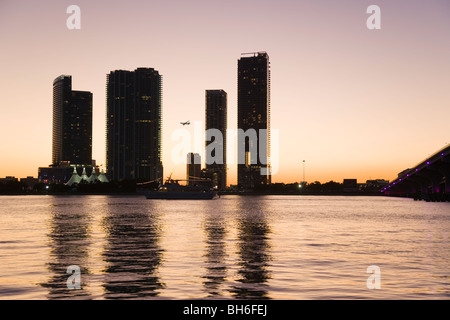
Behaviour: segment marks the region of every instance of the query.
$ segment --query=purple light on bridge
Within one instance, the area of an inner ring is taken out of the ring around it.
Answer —
[[[407,174],[407,177],[409,177],[409,174]]]
[[[446,154],[442,153],[441,156],[444,156]]]
[[[420,171],[418,170],[420,169],[415,169],[416,172]]]
[[[431,162],[427,161],[427,165],[431,164],[429,163]]]

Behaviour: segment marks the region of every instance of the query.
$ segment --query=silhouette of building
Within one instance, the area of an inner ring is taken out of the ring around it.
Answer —
[[[48,167],[38,167],[38,178],[40,182],[49,183],[64,183],[68,181],[74,168],[81,170],[85,168],[90,172],[95,171],[95,162],[92,158],[92,106],[93,96],[91,92],[85,91],[76,91],[72,90],[72,77],[69,75],[62,75],[53,80],[53,114],[52,137],[52,164]]]
[[[221,136],[221,140],[217,137],[206,139],[206,162],[205,175],[212,180],[215,185],[221,190],[225,189],[227,184],[226,145],[227,115],[227,93],[223,90],[206,90],[205,95],[205,130],[215,129],[219,131]],[[213,147],[211,151],[207,149],[209,145]]]
[[[15,182],[19,182],[19,179],[14,176],[7,176],[4,178],[0,178],[0,183]]]
[[[46,183],[52,183],[61,184],[65,183],[70,179],[71,175],[71,171],[75,170],[68,165],[64,166],[54,166],[50,165],[49,167],[39,167],[38,170],[38,176],[39,182]]]
[[[133,71],[118,70],[110,72],[107,76],[107,108],[106,131],[106,165],[108,177],[112,180],[134,180],[144,182],[154,180],[163,177],[162,154],[162,142],[161,138],[162,128],[162,77],[157,70],[150,68],[139,68]]]
[[[362,185],[362,190],[366,192],[378,192],[382,190],[389,185],[389,180],[381,179],[376,179],[374,180],[367,180],[365,184]]]
[[[197,153],[189,153],[187,154],[187,158],[186,175],[187,185],[194,185],[196,184],[195,180],[199,180],[200,179],[202,174],[201,169],[201,156]]]
[[[238,129],[241,129],[247,135],[243,141],[238,138],[238,185],[244,188],[253,188],[258,185],[270,183],[270,165],[269,161],[270,149],[270,66],[268,53],[263,52],[254,53],[250,56],[241,57],[238,61]],[[252,135],[253,128],[256,139]]]
[[[346,192],[357,192],[359,188],[358,184],[357,179],[344,179],[343,182],[343,191]]]
[[[52,166],[55,167],[59,166],[63,163],[69,163],[73,165],[92,165],[92,93],[85,91],[72,91],[72,77],[67,75],[61,75],[54,80],[53,85],[53,130],[52,153]]]
[[[22,178],[21,177],[20,182],[24,184],[28,190],[32,190],[34,187],[39,181],[39,179],[32,176],[27,176],[26,178]]]

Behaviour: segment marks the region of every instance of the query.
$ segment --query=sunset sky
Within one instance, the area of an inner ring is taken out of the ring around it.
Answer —
[[[105,164],[105,94],[106,76],[110,71],[120,69],[133,70],[139,67],[155,67],[163,76],[163,163],[165,176],[185,178],[185,164],[174,164],[170,155],[178,142],[171,139],[174,131],[181,128],[180,121],[204,122],[205,89],[224,89],[228,94],[228,126],[235,130],[237,122],[237,61],[244,52],[267,51],[271,64],[271,128],[279,132],[279,169],[272,182],[293,182],[302,180],[302,160],[306,161],[306,180],[326,182],[332,180],[341,182],[345,178],[357,178],[359,182],[379,178],[392,180],[401,171],[414,165],[450,142],[450,0],[322,0],[134,1],[62,1],[0,0],[0,91],[0,176],[37,177],[38,166],[47,166],[51,163],[52,125],[52,81],[61,74],[72,75],[73,90],[91,91],[93,95],[93,158],[100,164]],[[73,4],[81,7],[81,30],[69,30],[66,25],[68,6]],[[373,4],[381,7],[381,30],[369,30],[366,25],[368,6]],[[229,166],[228,184],[236,183],[236,164]],[[183,128],[195,132],[193,125]]]

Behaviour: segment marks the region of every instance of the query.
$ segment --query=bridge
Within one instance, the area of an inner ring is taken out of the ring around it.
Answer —
[[[389,183],[390,184],[381,191],[386,195],[391,196],[410,197],[416,200],[437,201],[450,201],[450,144],[449,144],[426,159],[422,161],[412,168],[407,169],[399,173],[397,178]]]

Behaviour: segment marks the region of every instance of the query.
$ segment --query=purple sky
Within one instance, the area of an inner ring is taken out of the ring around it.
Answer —
[[[13,175],[17,177],[37,176],[37,167],[50,165],[51,159],[52,80],[62,74],[73,75],[73,89],[94,92],[93,158],[100,164],[105,164],[105,92],[106,74],[113,70],[152,66],[164,76],[163,107],[163,154],[165,177],[173,171],[175,177],[184,178],[186,166],[172,162],[171,153],[178,143],[171,140],[173,132],[181,127],[179,121],[204,122],[204,93],[206,89],[224,89],[228,94],[228,122],[230,128],[236,129],[237,60],[243,52],[267,51],[270,57],[272,77],[272,129],[279,131],[279,171],[272,180],[276,182],[294,182],[302,179],[302,160],[306,160],[306,177],[308,181],[341,181],[345,178],[356,178],[360,181],[379,178],[392,179],[402,170],[417,163],[450,142],[450,1],[444,0],[300,1],[213,1],[7,1],[1,0],[0,5],[1,74],[0,127],[0,176]],[[368,30],[366,8],[373,3],[381,7],[381,30]],[[81,8],[81,30],[68,30],[66,8],[73,3]],[[236,165],[229,165],[229,183],[236,183]]]

